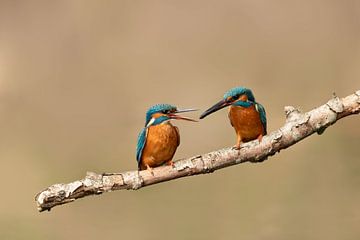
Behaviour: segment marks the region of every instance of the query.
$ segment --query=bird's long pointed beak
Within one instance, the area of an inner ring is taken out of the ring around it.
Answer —
[[[232,102],[227,102],[227,101],[223,99],[211,107],[201,114],[200,119],[202,119],[206,117],[206,116],[223,108],[230,105],[231,103]]]
[[[199,109],[180,109],[173,113],[169,114],[169,116],[171,119],[182,120],[197,122],[199,121],[190,118],[178,115],[176,114],[178,113],[189,112],[193,111],[197,111]]]

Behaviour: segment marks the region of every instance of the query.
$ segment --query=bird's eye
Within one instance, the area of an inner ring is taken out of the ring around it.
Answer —
[[[240,95],[235,95],[234,97],[233,95],[233,100],[235,100],[239,99]]]
[[[169,110],[162,110],[162,113],[167,114],[169,113]]]

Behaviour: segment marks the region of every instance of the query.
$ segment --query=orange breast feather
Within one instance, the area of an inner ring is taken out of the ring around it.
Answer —
[[[231,106],[229,110],[229,119],[237,134],[241,138],[242,142],[250,141],[256,139],[260,135],[264,135],[264,131],[263,126],[261,122],[259,112],[257,112],[254,105],[247,108],[239,106]]]
[[[169,123],[164,123],[166,124],[161,124],[149,127],[147,135],[146,141],[142,155],[140,167],[142,169],[146,169],[146,165],[152,167],[156,167],[161,165],[168,161],[172,160],[173,157],[177,148],[180,143],[180,139],[177,127],[174,126]]]

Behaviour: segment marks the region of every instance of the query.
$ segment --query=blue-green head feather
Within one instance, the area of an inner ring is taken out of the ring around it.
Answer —
[[[251,90],[247,88],[241,87],[236,87],[229,90],[225,93],[223,98],[226,100],[227,99],[230,97],[236,99],[245,94],[250,102],[255,102],[255,98]]]
[[[158,113],[163,113],[165,114],[170,112],[174,112],[177,110],[176,106],[175,106],[168,104],[157,104],[152,106],[151,106],[146,113],[146,119],[145,126],[147,126],[151,119],[153,114]],[[158,120],[159,122],[159,123],[163,121],[170,119],[165,117],[167,116],[163,116]]]
[[[221,100],[201,114],[200,119],[204,118],[210,114],[219,110],[225,107],[232,105],[245,107],[249,107],[255,104],[255,98],[251,90],[247,88],[241,87],[236,87],[231,89],[226,92]],[[246,96],[246,100],[242,101],[242,100],[244,96]]]

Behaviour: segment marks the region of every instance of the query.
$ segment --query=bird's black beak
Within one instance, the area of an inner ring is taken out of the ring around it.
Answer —
[[[183,109],[181,110],[176,110],[175,112],[168,115],[171,119],[181,120],[185,120],[189,121],[198,122],[198,121],[193,119],[178,115],[176,114],[179,113],[194,111],[196,111],[199,109]]]
[[[206,117],[206,116],[223,108],[227,106],[231,105],[231,102],[229,102],[224,99],[223,99],[217,103],[201,114],[200,119],[202,119]]]

